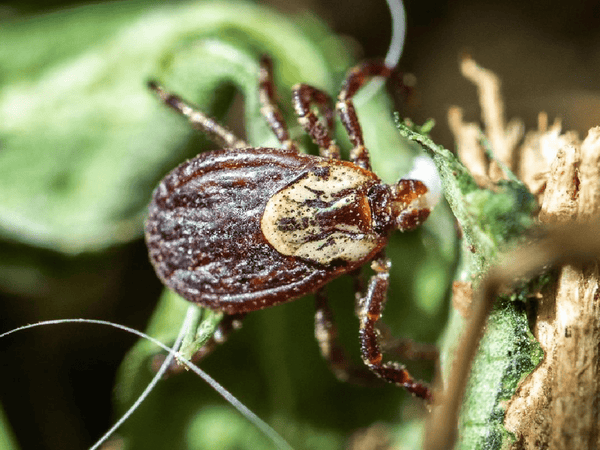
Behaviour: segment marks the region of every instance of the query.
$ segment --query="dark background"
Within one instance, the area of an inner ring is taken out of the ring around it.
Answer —
[[[582,1],[521,2],[516,0],[497,2],[464,0],[454,1],[430,1],[408,0],[405,4],[408,22],[405,50],[400,62],[401,70],[415,74],[418,81],[415,100],[406,113],[418,123],[433,116],[437,124],[432,136],[449,149],[453,146],[445,118],[449,105],[463,105],[467,121],[479,120],[476,91],[459,73],[458,62],[461,54],[467,52],[481,65],[492,70],[502,78],[507,117],[522,117],[529,129],[535,127],[539,110],[548,112],[550,120],[560,116],[565,129],[576,129],[583,138],[588,128],[600,123],[600,2]],[[110,403],[116,367],[125,353],[135,341],[134,337],[112,330],[91,326],[59,327],[50,334],[41,329],[6,338],[2,343],[2,379],[9,380],[10,389],[0,389],[0,399],[22,448],[42,448],[42,442],[63,442],[62,448],[81,448],[107,430],[111,424]],[[0,298],[0,332],[34,321],[82,315],[80,310],[69,311],[64,298],[91,297],[85,316],[114,321],[143,330],[161,289],[148,260],[142,241],[113,250],[107,255],[86,257],[85,263],[97,269],[65,283],[60,271],[74,261],[50,252],[40,252],[39,258],[48,260],[55,269],[49,277],[57,282],[47,290],[52,295],[26,299],[5,286]],[[386,52],[390,36],[390,20],[385,1],[347,0],[342,3],[331,1],[270,1],[276,9],[292,13],[307,8],[325,20],[337,33],[346,35],[361,57],[383,56]],[[0,18],[15,15],[32,15],[76,5],[72,2],[48,1],[40,3],[21,0],[0,5]],[[310,336],[310,318],[306,326]]]
[[[444,116],[449,105],[474,106],[476,98],[473,88],[459,74],[458,61],[461,54],[469,52],[479,64],[492,70],[502,78],[508,117],[518,115],[533,125],[538,111],[545,110],[551,118],[560,115],[566,128],[578,126],[582,132],[596,124],[592,104],[581,105],[579,94],[591,94],[597,90],[600,64],[600,2],[582,0],[567,2],[552,0],[538,2],[461,0],[424,2],[407,0],[405,6],[408,22],[405,49],[399,65],[403,70],[417,75],[421,100],[414,119],[433,117],[438,121],[439,134],[447,137]],[[385,0],[346,0],[342,3],[330,0],[270,0],[258,3],[269,4],[281,11],[292,13],[308,9],[326,21],[334,31],[350,37],[358,52],[368,57],[385,56],[390,36],[390,18]],[[54,0],[42,2],[5,2],[0,10],[6,13],[34,14],[75,6],[76,2]],[[472,119],[478,118],[474,107]]]

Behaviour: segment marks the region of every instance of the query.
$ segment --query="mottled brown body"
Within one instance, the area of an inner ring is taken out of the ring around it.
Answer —
[[[369,224],[381,238],[368,254],[356,261],[337,260],[326,266],[307,259],[284,255],[274,249],[261,231],[261,219],[267,203],[276,193],[311,174],[317,174],[326,180],[329,175],[322,165],[324,158],[279,149],[247,148],[234,151],[222,150],[202,154],[178,167],[166,176],[155,191],[146,225],[147,243],[151,258],[162,281],[186,299],[230,314],[252,311],[288,301],[316,290],[337,276],[361,266],[385,246],[393,222],[389,213],[374,214],[389,208],[390,193],[375,174],[355,167],[349,162],[334,160],[327,164],[345,165],[372,179],[355,190],[363,198],[368,199]],[[351,222],[358,214],[345,218],[325,213],[320,226],[326,238],[340,222]],[[346,232],[349,240],[361,240],[362,234]],[[379,216],[377,223],[372,223],[372,215]]]
[[[338,378],[354,381],[377,377],[405,388],[414,395],[430,401],[431,393],[426,386],[413,380],[408,371],[396,363],[383,363],[377,325],[386,300],[391,264],[383,252],[391,230],[412,230],[426,219],[430,212],[425,185],[418,180],[402,180],[387,186],[370,170],[370,161],[352,101],[353,96],[369,77],[379,75],[388,77],[394,72],[380,63],[365,63],[351,71],[338,97],[337,112],[354,146],[350,153],[350,161],[340,161],[339,150],[331,135],[334,113],[332,102],[328,94],[314,87],[302,84],[293,87],[292,101],[300,123],[319,147],[320,157],[299,153],[277,106],[270,59],[262,58],[259,76],[260,110],[284,149],[253,148],[179,97],[167,92],[155,82],[149,84],[163,102],[188,118],[194,127],[204,131],[229,148],[200,155],[182,164],[165,177],[154,192],[146,225],[146,237],[150,258],[160,279],[185,299],[227,314],[216,333],[196,355],[201,359],[222,341],[246,313],[295,299],[309,293],[316,293],[315,333],[321,352]],[[368,370],[353,367],[337,341],[337,331],[324,289],[328,282],[345,273],[353,275],[358,292],[356,309],[360,322],[361,355]],[[365,290],[359,276],[360,267],[369,262],[375,273]],[[325,116],[325,124],[317,117],[315,107]]]

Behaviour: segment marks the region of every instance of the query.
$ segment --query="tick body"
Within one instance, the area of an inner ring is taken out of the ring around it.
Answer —
[[[182,164],[165,177],[154,192],[146,225],[146,238],[151,261],[163,283],[189,301],[227,314],[220,331],[221,336],[233,328],[231,324],[247,313],[289,301],[310,293],[316,293],[316,334],[321,351],[339,379],[362,378],[361,371],[352,368],[337,342],[337,333],[324,291],[324,285],[346,272],[358,278],[358,269],[370,261],[375,272],[366,290],[357,296],[357,313],[361,323],[360,334],[362,357],[368,368],[380,378],[403,386],[415,395],[430,400],[431,394],[427,387],[413,380],[404,368],[394,363],[383,363],[376,326],[386,299],[390,264],[383,252],[391,230],[412,230],[428,217],[427,188],[418,180],[401,180],[393,185],[385,185],[371,170],[368,156],[351,98],[370,75],[390,76],[392,72],[382,64],[366,63],[351,71],[340,94],[336,109],[354,145],[350,161],[342,161],[329,131],[333,123],[333,108],[328,94],[308,85],[294,86],[293,99],[299,121],[319,146],[320,156],[301,154],[290,136],[276,103],[270,59],[263,58],[258,80],[263,114],[284,148],[252,148],[179,97],[169,93],[155,83],[149,85],[166,104],[188,117],[193,126],[205,132],[227,148],[202,154]],[[326,125],[318,119],[312,108],[317,107],[326,118]],[[216,342],[209,342],[202,353],[206,354]]]

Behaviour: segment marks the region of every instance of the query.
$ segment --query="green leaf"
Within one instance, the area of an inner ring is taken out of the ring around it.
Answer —
[[[498,252],[505,249],[508,244],[520,238],[533,224],[533,214],[538,207],[535,198],[522,183],[511,175],[511,179],[498,182],[494,190],[480,188],[464,165],[449,151],[435,144],[429,137],[401,122],[397,115],[397,125],[401,134],[411,140],[419,143],[433,158],[441,177],[444,193],[453,213],[460,225],[473,260],[472,274],[482,275],[496,257]]]
[[[512,436],[504,427],[503,422],[507,403],[514,394],[520,381],[530,373],[542,360],[543,353],[539,344],[530,332],[525,304],[523,300],[541,284],[536,281],[521,287],[518,292],[510,297],[498,299],[490,315],[485,333],[474,360],[460,418],[459,438],[455,449],[499,450],[512,442]],[[537,206],[534,197],[518,179],[504,167],[510,179],[498,182],[493,190],[480,188],[463,164],[449,151],[437,145],[419,129],[397,120],[397,125],[404,136],[419,143],[432,155],[441,177],[445,195],[462,230],[464,238],[457,279],[472,282],[476,285],[501,251],[522,239],[526,231],[534,225],[533,216]],[[456,350],[464,320],[454,311],[448,324],[442,343],[444,367],[450,367],[449,361]]]
[[[158,78],[211,114],[225,111],[231,92],[219,88],[229,84],[241,90],[247,101],[246,115],[249,139],[256,144],[267,142],[264,124],[257,125],[256,63],[259,53],[268,53],[277,60],[277,76],[285,88],[301,79],[332,91],[350,60],[339,50],[340,42],[331,38],[317,47],[315,42],[323,38],[324,29],[309,21],[312,34],[306,34],[291,20],[249,3],[199,3],[163,5],[127,2],[108,8],[104,5],[54,13],[26,21],[4,22],[0,32],[0,64],[3,68],[0,89],[0,236],[32,245],[70,253],[98,250],[139,238],[151,190],[168,169],[199,151],[198,142],[190,143],[191,132],[186,123],[158,102],[146,89],[148,78]],[[296,55],[303,55],[301,65]]]
[[[117,387],[115,391],[115,397],[118,403],[129,406],[142,391],[144,387],[151,380],[151,365],[153,357],[159,353],[155,345],[149,341],[141,339],[129,352],[119,370]],[[162,295],[145,332],[149,335],[163,342],[170,343],[174,340],[173,334],[177,335],[185,316],[189,303],[170,290],[165,289]]]
[[[459,426],[460,436],[456,449],[465,449],[498,450],[515,439],[504,427],[504,417],[507,404],[514,394],[519,384],[543,359],[543,352],[530,331],[524,304],[503,299],[497,302],[489,318],[487,328],[474,361],[470,379],[465,398]]]
[[[18,450],[19,447],[17,445],[11,429],[6,419],[3,409],[0,406],[0,448],[3,450]]]

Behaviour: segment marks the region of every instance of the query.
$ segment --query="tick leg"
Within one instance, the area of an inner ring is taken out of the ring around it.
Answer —
[[[259,97],[261,105],[261,112],[272,130],[285,149],[298,151],[296,144],[290,137],[288,129],[280,109],[277,104],[276,98],[275,87],[273,77],[272,60],[267,56],[263,56],[260,61],[259,82]]]
[[[437,347],[433,344],[416,342],[410,339],[404,338],[399,338],[393,335],[390,329],[387,325],[380,321],[376,325],[380,339],[380,347],[385,353],[389,353],[401,359],[428,361],[434,361],[438,366],[439,360],[439,352]],[[355,310],[357,317],[360,317],[363,300],[363,293],[365,290],[364,278],[362,276],[362,270],[359,268],[350,273],[353,280],[355,295]]]
[[[366,169],[371,170],[369,154],[364,144],[363,134],[357,116],[352,99],[356,93],[366,82],[371,77],[378,76],[389,77],[393,74],[393,70],[389,67],[385,66],[383,62],[370,61],[366,61],[350,71],[341,89],[336,106],[340,119],[347,131],[349,138],[353,145],[353,148],[350,153],[350,161]]]
[[[324,289],[320,289],[315,294],[316,311],[315,316],[315,336],[319,346],[322,355],[327,362],[331,370],[340,381],[363,385],[373,385],[377,380],[371,372],[360,366],[353,364],[342,347],[338,339],[338,332],[333,317],[332,309],[330,309]]]
[[[232,331],[241,328],[241,322],[246,314],[233,314],[231,315],[224,315],[215,332],[197,352],[193,354],[190,360],[193,364],[198,364],[207,356],[219,345],[225,342]],[[174,360],[167,370],[166,375],[174,375],[183,372],[187,367]],[[163,353],[154,357],[152,364],[153,370],[157,371],[166,357]]]
[[[223,148],[239,148],[250,147],[247,143],[237,137],[229,130],[221,125],[214,119],[204,114],[189,103],[178,96],[168,92],[161,86],[154,81],[150,81],[147,86],[155,92],[162,101],[164,103],[188,118],[193,128],[206,133],[211,140]]]
[[[360,336],[362,358],[367,367],[378,376],[386,381],[403,387],[412,394],[429,402],[432,402],[432,393],[426,385],[414,380],[407,370],[402,366],[394,362],[382,363],[383,357],[379,342],[379,332],[376,325],[381,316],[389,285],[389,276],[390,262],[385,256],[381,256],[374,261],[372,266],[376,273],[371,279],[365,296],[362,302],[359,318],[360,322]]]
[[[319,149],[320,155],[332,159],[340,159],[340,152],[339,148],[331,137],[331,133],[334,123],[334,116],[333,103],[330,96],[326,93],[312,86],[305,84],[298,84],[292,88],[292,102],[300,124],[311,137],[314,143],[318,145]],[[311,108],[313,104],[320,108],[327,122],[327,126],[325,128]]]

